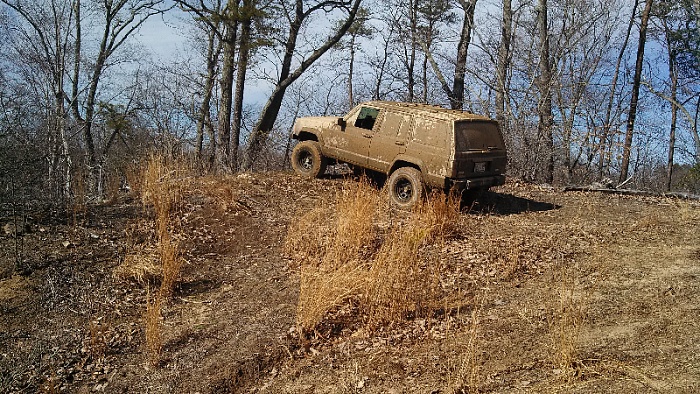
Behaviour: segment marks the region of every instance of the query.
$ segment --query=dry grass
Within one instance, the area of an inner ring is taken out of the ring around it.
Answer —
[[[158,156],[151,156],[146,164],[140,185],[141,196],[144,206],[153,208],[156,244],[156,248],[160,262],[160,286],[157,295],[151,299],[149,294],[146,305],[145,319],[145,330],[146,348],[150,365],[154,367],[158,365],[162,349],[162,308],[172,295],[180,274],[183,262],[176,237],[182,203],[185,191],[190,185],[189,171],[186,165],[176,162],[169,162]],[[122,269],[126,274],[141,279],[152,273],[148,258],[131,257],[132,264]]]
[[[126,255],[123,262],[113,270],[113,275],[117,280],[126,281],[133,281],[142,286],[152,283],[161,282],[163,273],[162,267],[159,263],[159,256],[154,252],[141,248],[133,252]]]
[[[582,328],[585,322],[586,297],[582,295],[577,282],[576,270],[563,268],[558,279],[559,286],[554,297],[556,306],[553,311],[553,317],[549,324],[552,337],[552,364],[561,372],[560,376],[566,381],[570,381],[580,375],[580,369],[582,365],[579,345]]]
[[[397,220],[384,232],[381,228],[381,210],[385,197],[370,186],[368,182],[347,182],[330,208],[317,208],[302,217],[290,228],[284,248],[300,271],[300,293],[297,311],[297,323],[303,332],[312,331],[331,312],[352,301],[358,304],[367,324],[372,328],[440,308],[444,294],[439,291],[439,262],[429,261],[421,257],[421,248],[428,244],[440,244],[452,230],[459,211],[456,199],[447,199],[442,195],[435,195],[419,206],[409,216]]]
[[[162,321],[162,303],[160,297],[150,297],[150,291],[146,303],[146,310],[144,314],[145,336],[145,347],[148,360],[148,364],[152,367],[157,367],[160,361],[163,344]]]
[[[92,320],[89,326],[90,337],[89,348],[93,360],[98,360],[104,357],[108,346],[110,327],[100,321]]]
[[[378,193],[366,182],[353,182],[346,184],[337,197],[337,204],[331,209],[316,209],[299,219],[290,229],[285,246],[287,253],[292,256],[300,271],[300,292],[297,310],[297,323],[303,331],[309,331],[316,327],[327,313],[343,304],[361,292],[365,285],[368,254],[376,236],[374,222],[381,199]]]
[[[185,189],[189,186],[188,170],[184,165],[177,163],[168,163],[161,157],[151,156],[143,172],[142,195],[144,205],[153,206],[157,248],[160,257],[162,278],[158,297],[163,300],[167,300],[171,296],[183,263],[175,235],[177,231],[177,223]]]
[[[159,244],[162,272],[162,277],[160,289],[158,295],[158,299],[166,300],[170,298],[178,279],[183,262],[180,253],[177,241],[169,237],[160,240]]]
[[[454,378],[451,378],[446,391],[450,393],[460,394],[465,393],[478,393],[480,381],[478,333],[479,335],[480,321],[479,316],[480,312],[480,308],[476,308],[472,310],[470,323],[466,335],[460,337],[466,338],[466,343],[463,341],[457,345],[463,348],[463,352],[459,361],[459,365],[456,369]]]

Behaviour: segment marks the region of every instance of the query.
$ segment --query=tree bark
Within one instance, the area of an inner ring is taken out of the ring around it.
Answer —
[[[407,101],[412,103],[415,99],[415,94],[414,90],[415,86],[415,66],[417,47],[417,24],[418,0],[410,0],[409,3],[410,8],[409,12],[410,18],[410,41],[411,45],[409,49],[409,53],[407,66],[408,94]]]
[[[653,0],[647,0],[641,19],[639,40],[636,61],[630,106],[623,149],[623,153],[621,165],[621,170],[619,179],[621,183],[628,178],[631,150],[633,140],[634,128],[638,103],[645,48],[648,22],[649,20]]]
[[[454,72],[454,77],[451,92],[449,99],[451,108],[461,110],[464,108],[464,98],[465,80],[467,59],[471,36],[474,25],[474,16],[476,4],[478,0],[460,0],[463,9],[464,17],[457,49],[457,55]],[[509,2],[511,0],[503,0]]]
[[[350,42],[350,54],[348,76],[348,109],[352,109],[354,107],[353,86],[354,62],[355,60],[355,49],[356,35],[352,34]]]
[[[538,126],[538,141],[544,141],[544,167],[541,171],[541,178],[545,183],[553,183],[554,165],[553,122],[551,85],[552,77],[550,56],[548,22],[547,15],[548,11],[547,0],[538,0],[537,13],[538,28],[540,41],[540,54],[539,65],[540,75],[538,79],[538,87],[540,92],[540,96],[538,104],[538,113],[539,117]],[[538,162],[538,169],[542,164]]]
[[[665,33],[669,59],[669,77],[671,85],[671,108],[672,112],[669,136],[669,142],[667,166],[667,177],[665,190],[670,192],[672,187],[672,183],[674,160],[678,108],[675,104],[677,101],[678,77],[678,70],[670,36],[670,31],[667,22],[664,20],[663,22]]]
[[[218,46],[215,42],[215,34],[210,31],[208,35],[207,60],[207,73],[203,89],[203,98],[199,110],[197,121],[196,157],[197,162],[201,163],[203,148],[203,142],[205,131],[210,120],[211,100],[213,93],[213,89],[216,78],[216,65],[218,62],[218,50],[214,47]]]
[[[195,146],[196,152],[196,161],[200,166],[202,163],[203,142],[205,130],[211,129],[211,121],[210,117],[211,105],[211,99],[213,94],[213,90],[216,79],[216,68],[218,61],[221,45],[216,43],[216,34],[214,30],[210,28],[208,33],[207,50],[207,74],[204,85],[202,102],[199,109],[199,113],[197,119],[197,133]],[[216,144],[212,137],[210,143]]]
[[[251,40],[251,29],[253,14],[253,5],[251,0],[244,0],[243,5],[243,20],[241,23],[241,33],[237,69],[235,92],[235,103],[233,111],[232,141],[231,158],[232,167],[237,170],[239,165],[238,161],[242,121],[244,92],[250,52]]]
[[[225,29],[222,45],[223,45],[223,61],[220,84],[221,94],[219,110],[219,125],[218,129],[219,137],[216,159],[216,171],[230,172],[231,166],[231,158],[230,154],[231,146],[231,127],[233,98],[234,64],[235,46],[237,38],[238,22],[238,0],[228,2],[225,11],[224,27]]]
[[[505,105],[508,82],[508,72],[510,65],[510,48],[512,33],[512,13],[511,0],[503,0],[502,24],[501,29],[501,40],[498,51],[497,60],[496,80],[497,84],[496,95],[496,118],[506,135],[510,132],[506,124]]]

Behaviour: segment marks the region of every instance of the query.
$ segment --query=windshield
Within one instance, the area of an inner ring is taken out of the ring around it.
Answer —
[[[497,123],[493,122],[479,121],[468,121],[455,123],[455,147],[457,152],[463,152],[473,150],[505,149],[503,139],[499,129]]]

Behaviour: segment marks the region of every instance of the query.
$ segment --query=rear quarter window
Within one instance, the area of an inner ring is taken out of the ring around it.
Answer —
[[[390,112],[386,112],[383,122],[380,129],[381,134],[391,137],[396,137],[397,140],[405,140],[410,132],[411,120],[412,120],[410,115]]]
[[[413,138],[417,142],[421,144],[443,149],[449,146],[448,141],[450,140],[449,135],[449,126],[447,122],[421,118],[416,118]]]

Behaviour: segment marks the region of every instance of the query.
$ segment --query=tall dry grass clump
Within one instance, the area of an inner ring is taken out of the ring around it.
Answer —
[[[178,163],[168,163],[161,157],[151,155],[143,172],[142,193],[142,200],[145,206],[153,206],[157,248],[161,264],[161,283],[158,298],[167,300],[171,295],[179,275],[182,264],[182,260],[176,235],[177,214],[183,198],[183,191],[186,186],[185,181],[187,173],[186,167]]]
[[[155,296],[147,298],[145,315],[144,313],[146,348],[149,362],[153,367],[159,363],[162,346],[162,309],[164,305],[171,297],[179,276],[183,262],[177,239],[177,222],[178,214],[182,201],[188,173],[186,166],[176,162],[169,163],[161,157],[151,155],[143,171],[142,180],[140,184],[141,196],[144,206],[153,208],[156,244],[156,248],[160,262],[160,269],[161,277],[159,290]]]
[[[286,240],[285,249],[300,273],[300,292],[297,310],[297,324],[304,333],[314,330],[328,314],[350,304],[358,306],[370,326],[376,326],[441,307],[438,276],[439,262],[427,260],[421,256],[421,247],[441,243],[452,230],[459,212],[458,200],[446,199],[444,195],[431,197],[403,219],[392,220],[392,225],[387,227],[389,213],[385,209],[385,197],[365,180],[360,182],[347,182],[330,206],[317,208],[301,217],[291,226]]]
[[[553,310],[553,317],[550,322],[550,330],[552,338],[552,362],[561,372],[561,377],[568,382],[580,374],[581,365],[580,360],[580,336],[585,319],[586,297],[583,296],[578,288],[576,274],[567,270],[563,270],[559,279],[559,286],[554,297],[555,306]]]
[[[406,221],[392,227],[380,247],[372,262],[368,273],[363,305],[371,326],[384,324],[410,316],[422,315],[427,311],[439,309],[442,297],[439,286],[440,261],[432,261],[421,258],[420,253],[421,248],[428,245],[443,245],[445,240],[453,231],[459,212],[459,202],[453,197],[446,198],[441,194],[434,194],[416,207]]]
[[[308,331],[317,326],[328,312],[340,306],[362,291],[371,246],[376,236],[374,222],[381,201],[379,195],[366,181],[346,184],[336,197],[336,203],[333,207],[315,209],[300,218],[291,228],[285,244],[286,251],[298,265],[300,276],[300,292],[297,310],[297,323],[303,331]]]

